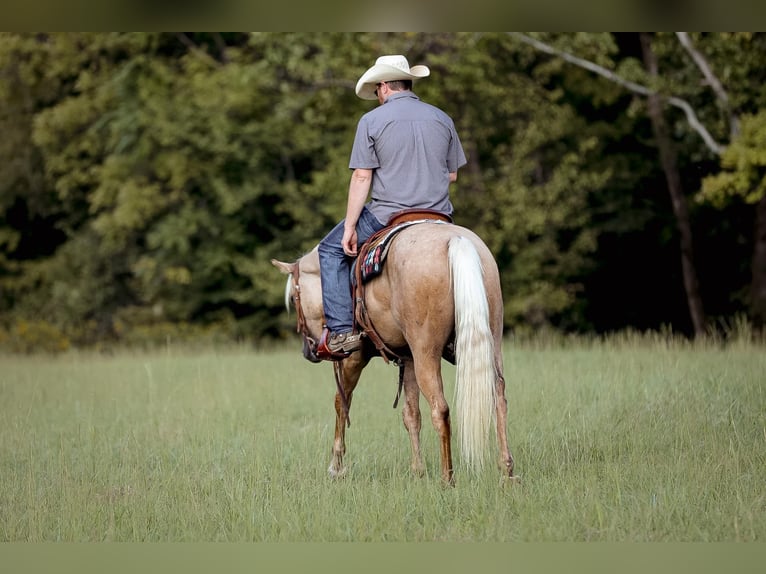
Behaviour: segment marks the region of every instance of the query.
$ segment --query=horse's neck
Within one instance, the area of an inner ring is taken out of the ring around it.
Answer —
[[[300,267],[301,273],[314,274],[319,274],[320,266],[319,262],[318,247],[314,248],[300,259]]]

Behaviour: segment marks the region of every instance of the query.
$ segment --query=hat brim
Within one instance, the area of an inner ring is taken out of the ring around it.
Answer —
[[[429,68],[424,65],[417,65],[410,68],[409,73],[395,67],[383,64],[377,64],[366,71],[357,82],[355,91],[358,97],[368,100],[376,100],[377,96],[375,94],[376,84],[382,82],[400,80],[414,80],[426,77],[430,74]]]

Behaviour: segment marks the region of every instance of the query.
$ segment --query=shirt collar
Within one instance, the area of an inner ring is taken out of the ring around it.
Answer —
[[[386,100],[384,103],[387,103],[396,100],[406,98],[412,98],[419,101],[419,97],[416,94],[409,90],[404,90],[404,91],[392,93]]]

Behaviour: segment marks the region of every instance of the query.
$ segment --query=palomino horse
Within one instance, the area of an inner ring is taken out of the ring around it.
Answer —
[[[450,410],[443,391],[441,361],[443,356],[456,363],[456,417],[462,457],[468,466],[478,470],[484,465],[493,419],[499,448],[499,465],[504,476],[513,479],[514,462],[508,446],[506,430],[507,407],[502,354],[503,306],[498,269],[492,254],[482,240],[470,230],[450,223],[418,223],[401,230],[392,241],[382,273],[365,285],[365,305],[371,323],[386,347],[397,355],[404,394],[403,421],[411,442],[411,469],[419,477],[425,472],[420,445],[421,415],[419,405],[419,391],[427,398],[433,424],[441,439],[441,476],[449,485],[454,483],[451,443]],[[286,288],[286,305],[292,299],[298,315],[298,328],[304,337],[303,351],[306,358],[316,363],[315,347],[324,326],[318,253],[315,248],[293,264],[272,260],[273,264],[288,276]],[[363,369],[378,351],[370,338],[364,338],[363,348],[341,361],[336,370],[338,389],[335,399],[336,420],[335,435],[329,472],[334,478],[345,474],[345,430],[351,398]]]

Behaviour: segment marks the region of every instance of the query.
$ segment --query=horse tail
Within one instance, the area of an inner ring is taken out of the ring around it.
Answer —
[[[480,256],[470,239],[457,235],[449,241],[449,261],[455,309],[455,332],[456,383],[455,398],[457,427],[462,458],[469,467],[479,470],[484,466],[490,430],[495,416],[495,385],[497,376],[494,358],[494,341],[490,327],[488,298],[484,283],[484,275]]]

